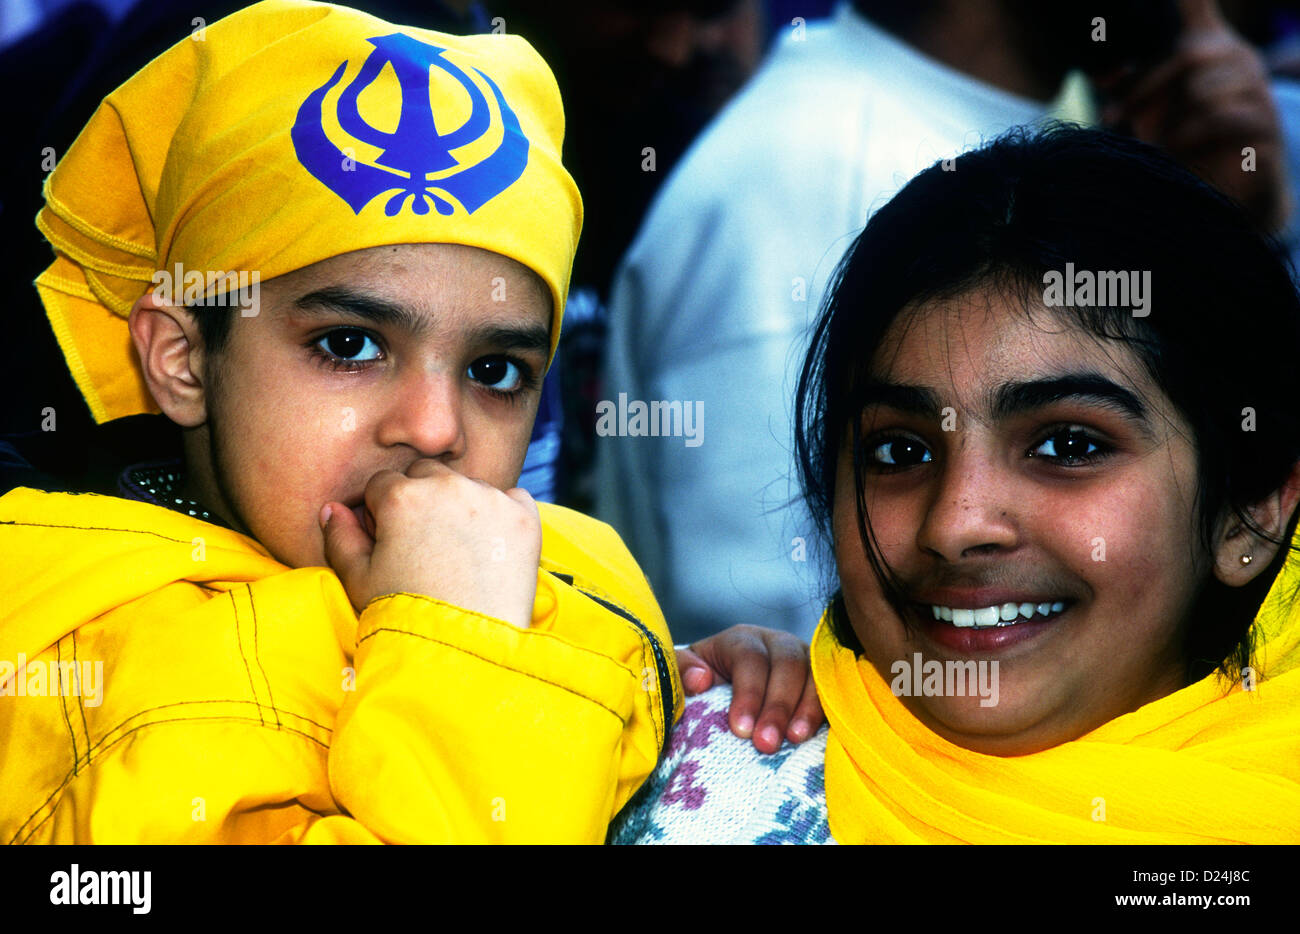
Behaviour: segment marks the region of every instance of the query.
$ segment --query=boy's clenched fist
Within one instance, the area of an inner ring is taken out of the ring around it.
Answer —
[[[371,531],[342,503],[330,502],[321,509],[326,561],[337,573],[354,607],[360,612],[373,597],[400,592],[421,594],[526,628],[531,620],[541,546],[541,522],[536,504],[527,492],[517,488],[503,492],[486,483],[465,477],[436,460],[419,459],[404,474],[390,469],[378,472],[369,480],[363,497]]]

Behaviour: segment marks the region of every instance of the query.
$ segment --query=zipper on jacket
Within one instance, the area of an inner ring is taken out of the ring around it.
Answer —
[[[654,658],[659,681],[663,719],[663,742],[659,753],[661,757],[667,747],[668,736],[673,724],[673,711],[675,703],[675,694],[666,658],[658,638],[646,625],[622,608],[577,586],[571,575],[550,571],[553,575],[579,592],[621,618],[633,624],[645,637],[649,642]]]

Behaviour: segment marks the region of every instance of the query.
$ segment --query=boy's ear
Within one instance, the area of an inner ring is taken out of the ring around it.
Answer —
[[[132,340],[140,360],[147,385],[156,403],[172,421],[185,428],[197,427],[206,421],[205,388],[202,379],[203,366],[202,343],[198,334],[197,323],[185,309],[160,302],[147,291],[133,306],[128,319]]]
[[[1238,587],[1247,584],[1272,562],[1279,549],[1291,545],[1284,539],[1291,518],[1300,502],[1300,462],[1296,462],[1281,487],[1246,510],[1257,527],[1268,534],[1268,538],[1262,537],[1242,522],[1241,518],[1230,511],[1221,517],[1216,535],[1214,553],[1216,577],[1225,584]]]

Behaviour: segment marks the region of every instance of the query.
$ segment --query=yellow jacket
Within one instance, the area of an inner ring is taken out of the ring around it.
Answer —
[[[532,627],[527,630],[422,596],[399,593],[375,599],[357,616],[334,572],[324,568],[287,569],[247,536],[151,505],[113,497],[16,489],[0,498],[0,829],[0,843],[603,841],[608,823],[652,770],[682,699],[667,628],[643,575],[612,528],[568,510],[542,505],[543,549]]]

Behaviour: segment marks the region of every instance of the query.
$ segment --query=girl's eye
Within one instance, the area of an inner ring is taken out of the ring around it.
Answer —
[[[1031,450],[1030,457],[1042,457],[1068,464],[1077,464],[1086,463],[1103,453],[1102,447],[1087,434],[1076,429],[1056,432]]]
[[[344,363],[363,363],[379,359],[381,352],[379,346],[372,337],[363,331],[351,328],[342,328],[330,332],[318,340],[315,345],[330,356]]]
[[[924,445],[915,439],[905,438],[893,438],[875,444],[870,450],[870,458],[875,464],[890,467],[907,467],[929,462],[933,460],[931,453]]]
[[[478,359],[471,364],[466,372],[469,378],[497,392],[510,393],[520,389],[524,382],[524,374],[518,364],[503,356],[490,356]]]

